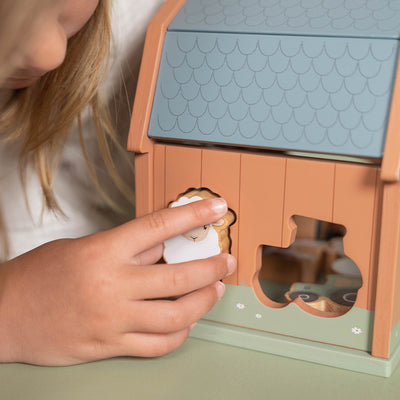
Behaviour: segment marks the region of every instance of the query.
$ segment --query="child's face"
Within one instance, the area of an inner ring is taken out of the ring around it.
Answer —
[[[32,26],[32,32],[29,33],[27,42],[17,49],[20,53],[18,58],[20,61],[10,76],[2,84],[2,88],[17,89],[24,88],[30,86],[45,74],[61,65],[65,57],[67,44],[67,40],[80,30],[90,18],[94,12],[100,0],[53,0],[49,6],[44,9]]]

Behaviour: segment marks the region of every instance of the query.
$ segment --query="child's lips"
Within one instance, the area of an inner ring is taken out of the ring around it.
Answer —
[[[31,85],[37,81],[40,77],[41,76],[31,76],[21,77],[16,76],[14,77],[8,77],[5,81],[5,86],[10,88],[13,89],[17,89],[27,87]]]
[[[36,80],[40,78],[40,76],[24,76],[18,77],[19,76],[15,77],[9,77],[8,80],[15,81],[27,81]]]

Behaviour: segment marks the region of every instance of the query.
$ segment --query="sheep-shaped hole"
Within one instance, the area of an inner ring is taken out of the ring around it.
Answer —
[[[232,210],[228,210],[224,217],[214,223],[195,228],[189,231],[168,240],[164,242],[164,250],[163,254],[164,260],[168,263],[177,263],[206,258],[225,252],[230,252],[231,243],[229,227],[235,222],[235,215]],[[173,208],[205,199],[219,197],[218,195],[205,188],[199,189],[190,189],[184,193],[178,196],[177,200],[168,205]]]

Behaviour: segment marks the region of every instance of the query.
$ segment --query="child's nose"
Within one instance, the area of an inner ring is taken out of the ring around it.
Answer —
[[[67,43],[67,38],[63,29],[58,23],[52,25],[48,24],[40,27],[30,39],[25,53],[24,64],[24,68],[28,70],[32,70],[35,74],[42,75],[56,68],[61,65],[65,58]]]

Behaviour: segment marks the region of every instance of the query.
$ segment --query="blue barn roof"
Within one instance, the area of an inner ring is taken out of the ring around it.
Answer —
[[[149,137],[157,138],[274,149],[293,150],[377,158],[382,158],[398,56],[400,16],[400,1],[344,0],[189,0],[171,24],[166,35],[149,129]]]
[[[248,33],[285,34],[322,36],[369,37],[398,39],[400,34],[400,0],[395,0],[188,0],[169,27],[173,30],[205,31]]]

